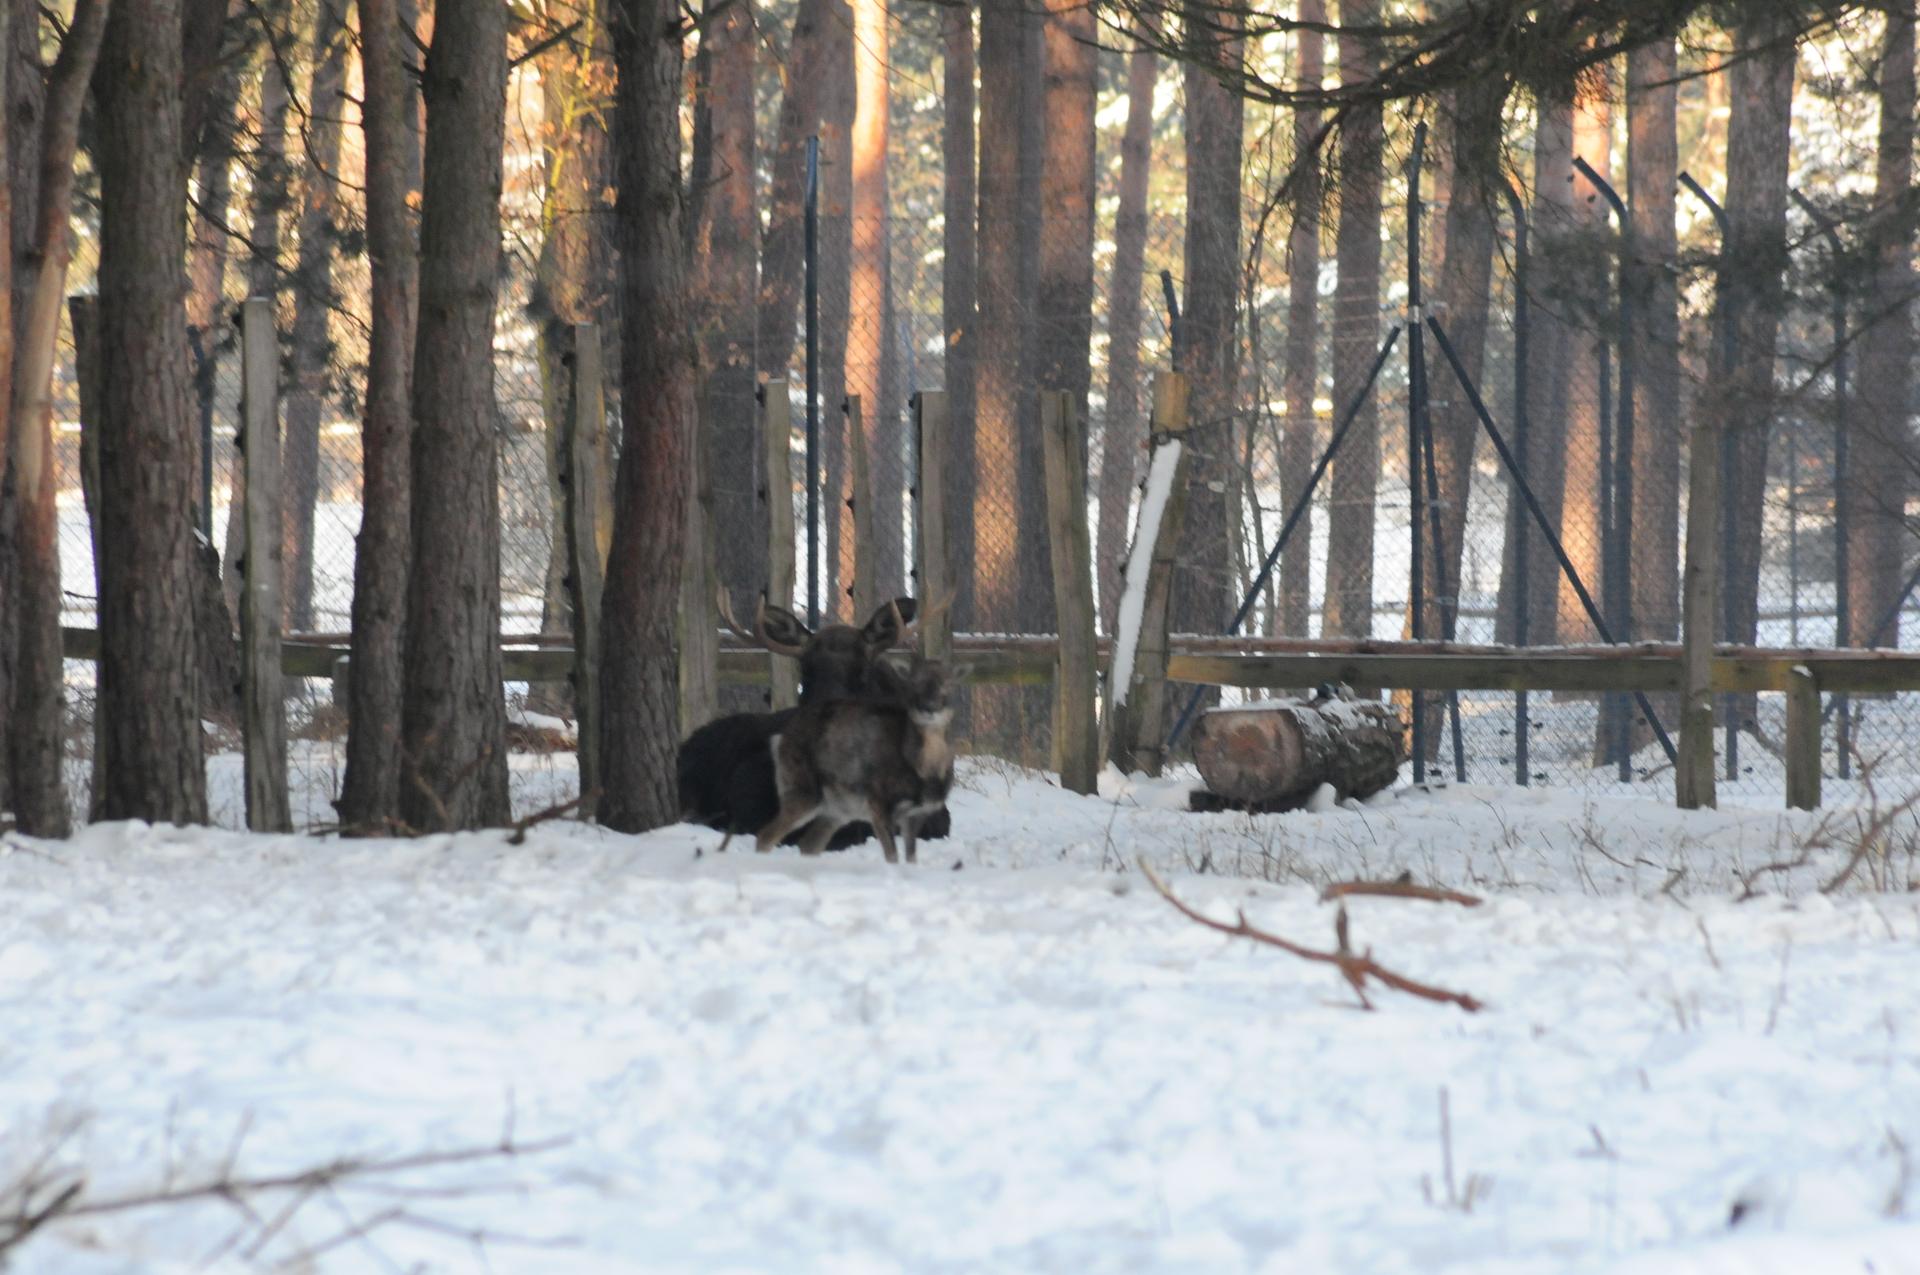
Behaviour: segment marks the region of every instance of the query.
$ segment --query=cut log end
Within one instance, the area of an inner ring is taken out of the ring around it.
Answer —
[[[1341,799],[1368,797],[1392,785],[1406,756],[1406,730],[1404,722],[1388,703],[1351,699],[1335,691],[1309,700],[1291,699],[1209,710],[1194,725],[1192,743],[1195,760],[1209,791],[1227,803],[1259,810],[1291,809],[1303,804],[1322,783],[1331,784]]]

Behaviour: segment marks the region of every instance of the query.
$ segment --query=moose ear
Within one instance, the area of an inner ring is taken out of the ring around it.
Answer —
[[[913,598],[902,597],[879,607],[868,620],[862,631],[865,641],[871,646],[884,649],[896,644],[900,636],[900,626],[912,622],[917,612],[917,604]]]
[[[814,635],[799,618],[785,608],[767,605],[761,618],[761,630],[764,637],[785,645],[804,646]]]

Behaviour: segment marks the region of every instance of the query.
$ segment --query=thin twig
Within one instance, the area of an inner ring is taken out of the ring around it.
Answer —
[[[584,792],[567,801],[553,805],[524,817],[515,823],[508,838],[508,843],[516,846],[524,844],[530,829],[544,822],[564,816],[586,802],[597,798],[600,794],[596,791]]]
[[[1356,953],[1346,943],[1347,917],[1343,906],[1335,920],[1339,950],[1324,953],[1251,926],[1241,911],[1233,924],[1217,921],[1180,900],[1142,858],[1137,861],[1141,871],[1163,898],[1191,920],[1222,933],[1271,945],[1303,959],[1335,966],[1355,990],[1365,1008],[1373,1008],[1365,993],[1365,981],[1371,977],[1391,988],[1427,1000],[1454,1004],[1469,1012],[1478,1012],[1484,1003],[1469,994],[1433,987],[1386,969],[1373,960],[1370,950]]]

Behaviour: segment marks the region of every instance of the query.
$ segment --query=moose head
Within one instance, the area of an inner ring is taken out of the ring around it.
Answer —
[[[758,603],[751,633],[735,620],[723,588],[719,597],[719,611],[728,628],[742,641],[798,660],[802,703],[857,697],[878,689],[872,675],[879,656],[911,636],[911,625],[919,608],[915,599],[899,597],[877,608],[864,625],[826,624],[816,633],[788,609],[768,605],[763,595]]]

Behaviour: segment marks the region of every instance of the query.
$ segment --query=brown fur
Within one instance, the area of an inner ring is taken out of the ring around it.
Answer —
[[[893,832],[900,830],[908,862],[916,862],[916,837],[921,819],[944,806],[953,779],[953,753],[947,733],[950,716],[944,671],[914,656],[905,675],[886,670],[880,695],[801,708],[773,743],[780,808],[775,818],[758,832],[756,849],[768,852],[790,831],[813,820],[799,847],[804,855],[819,854],[840,826],[858,820],[870,821],[890,863],[899,861]]]

